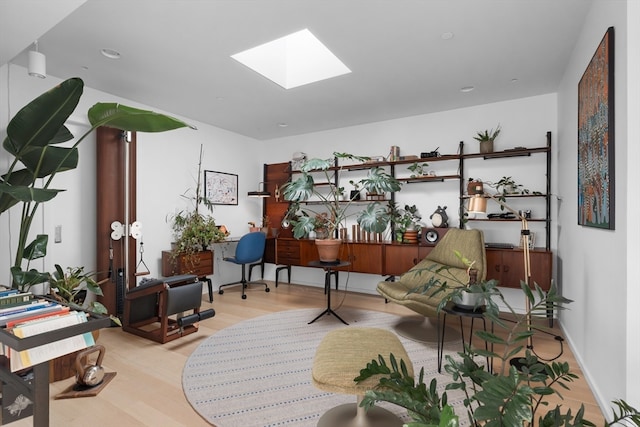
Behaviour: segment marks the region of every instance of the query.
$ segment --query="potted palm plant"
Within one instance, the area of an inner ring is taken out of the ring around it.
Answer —
[[[39,235],[32,242],[28,243],[30,229],[39,206],[55,197],[61,190],[52,187],[53,179],[58,173],[75,169],[78,163],[78,145],[98,127],[107,126],[127,131],[150,132],[160,132],[191,126],[181,121],[155,112],[137,109],[114,103],[98,103],[89,109],[88,116],[91,127],[69,147],[61,147],[59,144],[75,138],[64,124],[74,111],[82,95],[84,84],[80,78],[70,78],[36,98],[16,113],[7,126],[7,135],[2,145],[12,159],[7,170],[0,176],[0,214],[21,202],[22,206],[16,253],[11,271],[12,277],[12,287],[27,291],[33,285],[46,282],[50,274],[31,268],[30,262],[46,255],[48,235]]]
[[[363,206],[357,203],[353,194],[351,198],[343,200],[339,174],[344,170],[344,166],[336,166],[336,161],[353,161],[363,163],[369,161],[369,157],[334,152],[334,158],[324,159],[314,158],[306,160],[300,165],[300,176],[284,185],[281,190],[285,200],[291,202],[284,219],[284,223],[289,222],[293,225],[293,234],[295,238],[305,237],[316,228],[316,217],[324,212],[327,239],[316,239],[316,245],[335,246],[334,252],[328,255],[321,255],[321,261],[336,261],[341,240],[337,238],[337,230],[347,227],[347,220],[354,217],[363,231],[381,233],[385,231],[390,221],[390,212],[378,199],[364,203],[364,208],[357,211],[353,206]],[[367,176],[358,181],[351,181],[355,188],[361,187],[371,194],[383,195],[387,193],[399,191],[401,186],[399,181],[378,166],[372,166],[368,171]],[[321,176],[318,183],[314,177],[318,172]]]

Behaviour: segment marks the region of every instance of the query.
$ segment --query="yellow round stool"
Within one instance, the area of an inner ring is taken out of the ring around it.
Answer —
[[[404,424],[397,416],[383,408],[374,407],[366,411],[359,405],[366,391],[372,389],[378,382],[379,376],[375,376],[357,384],[354,380],[372,359],[378,359],[378,355],[382,355],[389,362],[389,356],[392,352],[399,362],[401,358],[406,364],[408,372],[413,376],[413,366],[402,344],[396,335],[387,330],[376,328],[354,327],[345,327],[327,333],[319,345],[315,355],[312,372],[312,379],[315,386],[321,390],[338,393],[357,395],[357,402],[338,406],[327,411],[320,419],[317,427],[400,427]]]

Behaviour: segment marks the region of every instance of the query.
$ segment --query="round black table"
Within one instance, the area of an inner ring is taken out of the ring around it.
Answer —
[[[447,314],[459,317],[461,337],[463,345],[463,351],[467,351],[464,348],[465,338],[462,317],[471,318],[471,322],[469,334],[469,347],[471,346],[474,323],[475,319],[481,319],[483,324],[483,330],[487,332],[486,324],[486,320],[484,316],[485,307],[481,306],[475,309],[469,309],[460,307],[451,303],[441,310],[443,315],[441,330],[438,331],[438,372],[441,373],[441,364],[442,366],[444,338],[446,327],[446,318]],[[493,358],[487,357],[487,369],[489,372],[493,372]],[[485,350],[489,351],[489,345],[485,340]],[[491,332],[494,333],[494,326],[492,321],[491,324]],[[440,322],[440,313],[438,316],[438,322]],[[491,351],[493,351],[493,344],[491,344]]]
[[[311,267],[317,267],[325,269],[325,289],[327,297],[327,308],[315,318],[307,324],[311,324],[313,323],[325,314],[328,315],[332,314],[343,323],[347,326],[349,324],[345,321],[336,313],[331,309],[331,291],[330,280],[331,276],[335,271],[335,269],[351,265],[351,263],[346,261],[325,262],[317,260],[318,261],[312,261],[307,264]]]

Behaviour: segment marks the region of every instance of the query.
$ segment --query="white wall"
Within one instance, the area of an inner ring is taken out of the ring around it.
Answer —
[[[546,146],[546,132],[551,130],[554,144],[557,124],[556,97],[554,93],[534,97],[399,119],[267,141],[263,148],[263,157],[266,164],[291,160],[293,152],[302,151],[309,157],[330,157],[334,151],[373,156],[388,156],[391,145],[400,146],[400,155],[418,155],[422,152],[438,149],[441,154],[456,154],[460,140],[465,142],[464,152],[479,152],[478,143],[472,138],[478,131],[496,127],[499,123],[503,129],[495,144],[496,151],[517,146],[540,147]],[[545,191],[545,155],[535,157],[514,158],[507,161],[494,161],[472,160],[465,162],[466,175],[494,182],[504,176],[512,176],[531,191]],[[457,227],[459,223],[458,212],[459,197],[458,180],[443,182],[404,185],[402,190],[396,194],[396,201],[400,204],[416,204],[427,226],[432,226],[429,217],[438,206],[448,206],[449,227]],[[519,223],[513,223],[503,227],[489,228],[483,223],[487,240],[519,244]],[[373,275],[352,274],[349,278],[349,288],[358,292],[376,293],[375,286],[382,277]],[[312,269],[293,269],[296,283],[315,284],[323,283],[321,273]],[[458,162],[431,162],[427,169],[434,169],[440,175],[457,173]],[[539,245],[544,246],[544,227],[538,230]],[[541,198],[542,203],[532,208],[544,217],[544,205]],[[525,305],[521,298],[514,302],[516,307]],[[555,249],[555,231],[552,236],[551,247]],[[342,275],[340,280],[346,280],[346,275]],[[399,167],[395,173],[403,173]],[[497,204],[492,209],[499,211]]]
[[[247,221],[258,221],[261,216],[261,203],[241,196],[254,188],[262,178],[262,164],[258,157],[251,156],[259,147],[255,140],[183,118],[199,130],[183,129],[158,134],[138,133],[138,218],[131,219],[143,222],[144,256],[152,277],[161,277],[160,264],[161,251],[170,249],[171,231],[165,217],[187,206],[180,195],[191,189],[195,189],[200,145],[204,148],[203,169],[239,174],[239,204],[235,206],[217,206],[212,214],[218,223],[226,225],[235,236],[248,231]],[[94,271],[96,263],[95,236],[96,199],[95,194],[95,139],[92,135],[80,145],[80,159],[78,169],[57,175],[53,187],[67,190],[41,207],[41,215],[32,228],[32,234],[40,233],[49,234],[48,256],[35,267],[45,271],[52,271],[54,262],[66,266],[85,266],[87,271]],[[5,139],[7,122],[21,107],[60,81],[52,77],[42,80],[29,77],[25,68],[12,65],[0,68],[0,93],[3,103],[0,107],[0,138]],[[20,211],[19,206],[0,216],[0,260],[0,283],[10,284],[9,266],[13,264]],[[155,109],[85,87],[80,103],[70,120],[70,128],[74,134],[89,128],[85,113],[95,102],[117,102],[140,108]],[[220,262],[221,255],[233,253],[232,244],[221,245],[216,253],[216,283],[238,277],[237,267]],[[5,172],[9,164],[9,157],[3,149],[0,153],[0,171]],[[62,243],[52,243],[56,225],[62,225]],[[113,218],[122,222],[125,218]]]
[[[627,351],[626,340],[628,336],[637,335],[638,320],[628,324],[627,299],[629,290],[637,288],[636,269],[638,254],[638,230],[636,226],[631,227],[627,219],[628,206],[627,201],[635,195],[628,184],[638,180],[637,139],[629,139],[631,128],[637,137],[637,121],[628,118],[637,116],[637,102],[634,116],[627,110],[628,92],[627,53],[631,51],[627,34],[627,5],[635,2],[613,1],[595,1],[586,21],[558,92],[558,163],[563,166],[558,171],[558,193],[562,199],[558,221],[560,227],[557,252],[560,264],[558,279],[563,295],[575,301],[566,312],[561,313],[561,322],[585,374],[601,406],[609,409],[612,399],[638,396],[638,385],[626,369],[639,361],[637,345],[632,353]],[[579,81],[598,44],[609,26],[615,27],[615,139],[616,231],[577,226],[577,89]],[[637,290],[633,294],[637,303]],[[634,43],[637,50],[637,33]],[[628,258],[634,264],[628,265]],[[637,23],[637,6],[635,10]]]

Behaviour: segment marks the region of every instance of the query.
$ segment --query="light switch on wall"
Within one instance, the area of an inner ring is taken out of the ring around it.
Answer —
[[[54,241],[56,243],[61,243],[62,241],[61,233],[62,229],[62,227],[61,225],[57,225],[55,228],[55,232]]]

